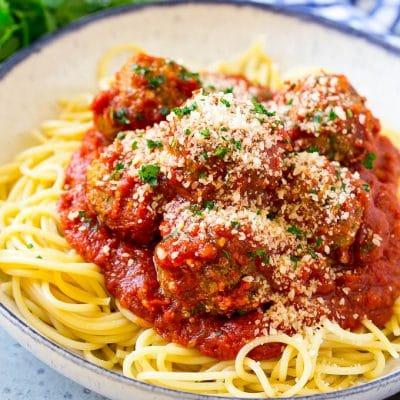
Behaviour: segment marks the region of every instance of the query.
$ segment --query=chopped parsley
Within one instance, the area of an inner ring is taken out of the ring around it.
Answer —
[[[120,140],[124,139],[126,135],[125,132],[122,131],[118,132],[118,133],[116,137],[116,139]]]
[[[190,105],[182,107],[174,107],[172,111],[179,117],[185,116],[190,114],[191,112],[196,110],[197,108],[198,107],[196,102],[195,102]]]
[[[173,237],[177,237],[178,235],[178,229],[176,228],[171,232],[172,233],[168,235],[163,238],[163,242],[168,240],[169,239]]]
[[[160,76],[156,76],[148,78],[148,81],[147,79],[150,88],[153,89],[155,89],[165,82],[165,76],[161,75]]]
[[[202,172],[199,173],[199,179],[205,179],[206,175],[206,173],[202,171]]]
[[[163,146],[163,145],[161,141],[156,141],[149,139],[147,139],[147,147],[150,149],[158,148],[162,148]]]
[[[322,238],[318,238],[316,242],[316,247],[320,247],[321,246],[323,242]]]
[[[160,172],[160,168],[158,165],[150,164],[146,164],[148,165],[143,165],[138,172],[140,178],[141,178],[142,182],[148,183],[151,187],[155,187],[158,183],[158,176]]]
[[[310,153],[314,153],[314,152],[318,153],[319,152],[319,148],[315,146],[309,146],[311,147],[307,148],[307,152]]]
[[[264,249],[258,249],[253,252],[251,252],[247,253],[248,256],[252,258],[257,258],[255,257],[261,258],[262,262],[266,263],[264,264],[269,264],[270,260],[270,258],[268,254],[267,256],[267,251]]]
[[[213,201],[205,201],[204,203],[204,207],[207,209],[211,210],[214,209],[215,205],[215,202]]]
[[[363,182],[362,187],[366,192],[370,192],[370,185],[368,183],[364,183]]]
[[[317,259],[317,255],[314,249],[312,248],[310,248],[308,249],[309,253],[313,259]]]
[[[36,256],[35,258],[39,259],[43,259],[44,258],[40,255]]]
[[[240,223],[237,221],[231,221],[231,225],[236,229],[239,229],[240,227]]]
[[[266,255],[266,250],[264,249],[258,249],[253,252],[249,252],[248,255],[253,258],[258,257],[262,257]]]
[[[349,118],[353,117],[353,113],[351,109],[347,109],[346,112],[346,113]]]
[[[241,150],[242,149],[241,142],[239,141],[237,141],[233,139],[232,138],[230,142],[233,144],[234,144],[234,145],[237,150]]]
[[[29,249],[32,249],[34,247],[32,243],[29,243],[25,246]]]
[[[116,173],[117,172],[123,169],[124,169],[125,166],[124,165],[122,162],[118,162],[115,168]]]
[[[319,114],[315,114],[313,120],[315,123],[320,124],[321,124],[322,120],[322,116]]]
[[[120,109],[114,110],[112,112],[112,120],[119,124],[124,125],[130,124],[130,120],[128,119],[127,114],[128,110],[124,108],[118,108]]]
[[[231,260],[231,256],[229,252],[227,250],[223,249],[222,252],[223,253],[227,260]]]
[[[276,112],[267,110],[264,106],[263,104],[256,102],[258,101],[253,100],[253,104],[254,108],[249,111],[265,115],[270,117],[276,115]]]
[[[191,130],[188,128],[187,127],[184,131],[184,134],[188,136],[191,134]]]
[[[301,239],[303,236],[303,231],[297,227],[293,225],[291,225],[287,230],[287,231],[295,236],[299,239]]]
[[[226,94],[233,93],[233,89],[234,89],[232,85],[231,87],[229,87],[223,90],[223,93]]]
[[[210,133],[209,129],[205,129],[199,132],[199,133],[206,138],[210,138]]]
[[[92,222],[92,219],[87,217],[86,214],[87,213],[83,210],[79,210],[81,211],[78,211],[78,214],[81,219],[81,221],[89,224]]]
[[[217,146],[219,147],[215,150],[214,155],[220,157],[222,160],[226,156],[229,151],[229,149],[225,147]]]
[[[270,220],[274,220],[276,216],[276,213],[270,212],[267,214],[267,218]],[[260,212],[261,214],[261,209]]]
[[[337,116],[337,115],[332,109],[329,114],[329,121],[332,121],[336,120]]]
[[[208,152],[203,152],[201,155],[204,159],[208,159],[209,157],[209,156]]]
[[[186,68],[182,67],[179,75],[180,79],[185,80],[193,79],[194,80],[198,83],[200,84],[201,83],[199,75],[199,73],[194,73],[187,70]]]
[[[138,142],[137,141],[133,141],[131,145],[131,148],[134,150],[138,148]]]
[[[290,260],[296,264],[297,267],[297,264],[300,259],[300,257],[296,256],[292,256],[294,255],[290,256]]]
[[[374,166],[374,161],[375,161],[377,157],[375,153],[368,153],[364,159],[362,161],[363,166],[367,169],[372,170]]]
[[[137,64],[133,64],[131,68],[133,72],[134,72],[140,75],[145,75],[149,73],[150,71],[150,69],[146,67],[141,66]]]
[[[162,108],[161,106],[160,113],[163,117],[164,116],[168,115],[170,111],[168,107],[164,106]]]
[[[221,97],[220,102],[226,106],[226,107],[230,107],[231,105],[231,103],[227,100],[223,98],[222,99]]]

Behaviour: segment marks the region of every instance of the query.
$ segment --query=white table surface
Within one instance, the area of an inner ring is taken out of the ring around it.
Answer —
[[[99,395],[59,374],[38,360],[13,339],[0,327],[0,400],[109,400],[105,397]],[[400,400],[400,394],[399,394],[386,400]]]

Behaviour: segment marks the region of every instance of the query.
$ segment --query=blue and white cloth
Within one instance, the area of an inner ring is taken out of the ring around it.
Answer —
[[[265,3],[288,7],[291,9],[298,10],[347,26],[374,36],[396,47],[400,48],[400,0],[251,0],[255,3]]]

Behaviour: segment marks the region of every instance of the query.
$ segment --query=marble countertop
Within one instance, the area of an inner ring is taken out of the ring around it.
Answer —
[[[0,400],[109,400],[105,397],[99,395],[59,374],[38,360],[13,339],[0,327]],[[399,394],[386,400],[400,400],[400,394]]]

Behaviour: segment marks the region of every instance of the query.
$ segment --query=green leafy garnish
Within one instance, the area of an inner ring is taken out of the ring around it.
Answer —
[[[185,116],[190,114],[191,112],[196,110],[197,108],[198,107],[196,102],[195,102],[190,105],[179,108],[180,107],[174,107],[172,111],[179,117]]]
[[[226,107],[230,107],[231,105],[231,103],[227,100],[223,98],[222,99],[221,97],[220,102],[226,106]]]
[[[214,155],[220,157],[221,159],[225,159],[224,158],[229,151],[229,148],[218,146],[214,153]]]
[[[240,223],[237,221],[231,221],[231,225],[236,229],[239,229],[240,227]]]
[[[206,138],[210,138],[210,133],[209,129],[205,129],[199,132],[199,133]]]
[[[165,76],[161,75],[159,76],[157,76],[151,77],[147,79],[149,86],[151,89],[155,89],[161,85],[161,84],[165,82]]]
[[[287,231],[295,236],[299,239],[301,239],[303,236],[303,231],[297,227],[293,225],[291,225],[287,230]]]
[[[130,124],[130,120],[128,119],[127,114],[128,110],[124,108],[120,108],[118,109],[113,111],[112,114],[112,120],[119,124],[124,125]]]
[[[146,164],[148,165],[143,165],[138,172],[139,176],[144,183],[148,183],[151,187],[155,187],[158,183],[158,176],[160,172],[160,168],[158,165],[150,164]]]
[[[160,114],[164,116],[168,115],[170,111],[168,107],[164,106],[162,108],[161,106],[160,113]]]
[[[133,64],[131,68],[133,72],[134,72],[140,75],[145,75],[149,73],[150,71],[150,69],[146,67],[137,64]]]
[[[214,209],[215,205],[215,202],[213,201],[205,201],[204,203],[204,207],[207,209],[211,210]]]
[[[372,170],[374,166],[374,161],[376,160],[377,156],[375,153],[368,153],[364,159],[362,161],[363,166],[367,169]]]
[[[366,192],[370,192],[370,185],[368,183],[364,183],[363,182],[362,187]]]
[[[264,106],[263,104],[256,102],[258,101],[253,100],[253,104],[254,108],[249,111],[253,112],[257,112],[256,113],[265,115],[270,117],[276,115],[276,112],[267,110]]]
[[[147,139],[147,147],[150,149],[158,148],[162,148],[163,146],[163,145],[161,141],[156,141],[149,139]]]
[[[329,119],[330,121],[334,121],[337,117],[337,115],[332,109],[329,114]]]

